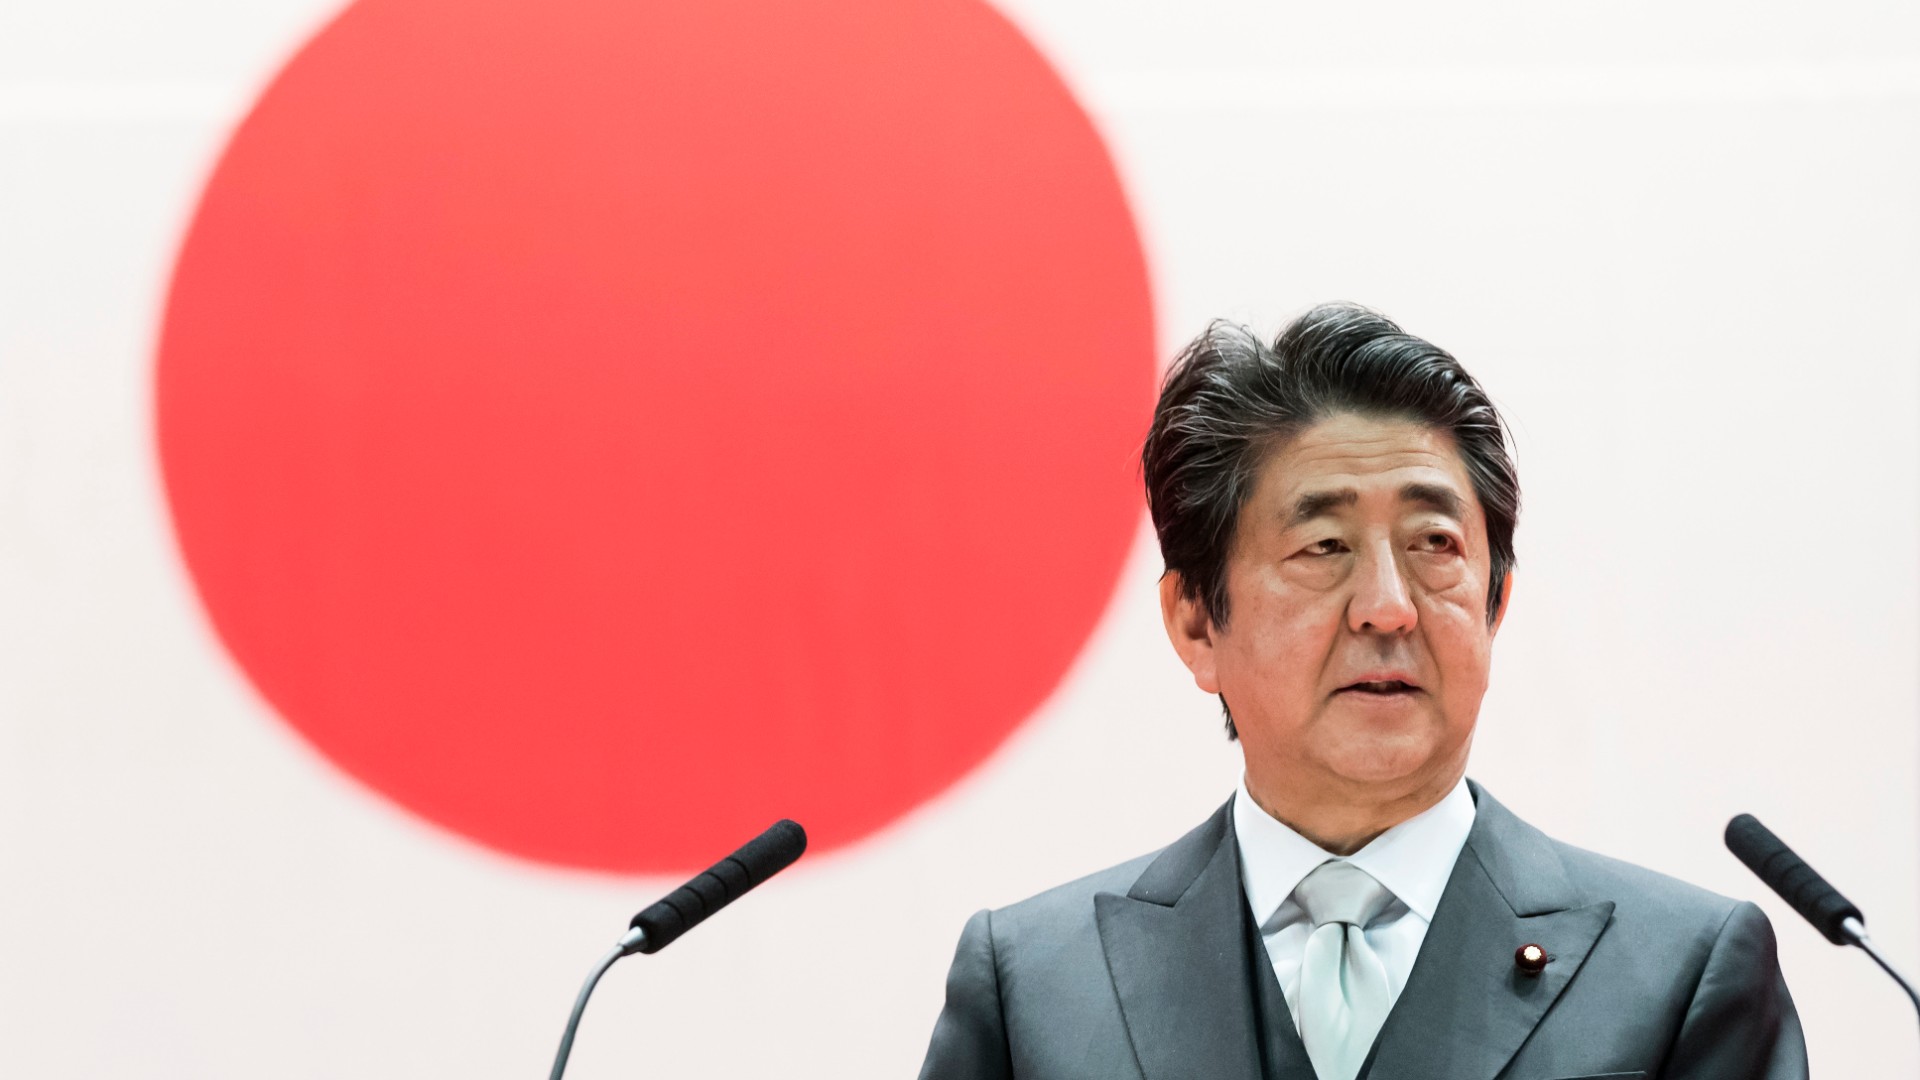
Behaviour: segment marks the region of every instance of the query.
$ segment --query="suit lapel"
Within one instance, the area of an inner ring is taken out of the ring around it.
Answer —
[[[1490,1080],[1499,1074],[1576,973],[1609,923],[1613,902],[1581,905],[1550,842],[1470,781],[1477,806],[1475,824],[1450,877],[1407,984],[1378,1039],[1368,1080],[1407,1080],[1443,1075],[1453,1080]],[[1526,975],[1515,966],[1515,950],[1528,942],[1542,946],[1552,959],[1539,975]]]
[[[1235,846],[1231,841],[1229,805],[1164,851],[1125,894],[1103,893],[1094,897],[1098,930],[1133,1051],[1146,1080],[1259,1077],[1260,1069],[1255,1018],[1248,977],[1249,954],[1243,928],[1243,898]]]

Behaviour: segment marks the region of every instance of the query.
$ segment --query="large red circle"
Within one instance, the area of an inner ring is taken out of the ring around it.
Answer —
[[[784,814],[806,824],[817,848],[847,843],[885,824],[978,765],[1054,688],[1106,604],[1140,513],[1133,456],[1150,406],[1154,365],[1147,272],[1112,163],[1088,119],[1030,43],[979,0],[699,0],[361,0],[299,52],[239,129],[211,179],[178,262],[160,347],[156,390],[161,458],[180,545],[217,633],[265,698],[339,767],[424,817],[495,848],[550,862],[628,872],[696,867]]]

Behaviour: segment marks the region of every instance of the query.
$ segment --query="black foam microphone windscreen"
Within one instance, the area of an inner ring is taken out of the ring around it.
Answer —
[[[806,836],[802,826],[784,818],[729,856],[633,917],[630,926],[645,931],[645,938],[636,951],[649,954],[656,952],[708,917],[797,860],[806,848]]]
[[[1843,929],[1843,922],[1848,916],[1864,924],[1864,919],[1859,910],[1752,815],[1742,814],[1733,818],[1726,827],[1725,840],[1728,849],[1833,943],[1839,945],[1854,944],[1854,939]]]

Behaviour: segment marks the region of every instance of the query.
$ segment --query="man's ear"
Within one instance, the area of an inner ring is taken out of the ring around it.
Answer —
[[[1168,571],[1160,580],[1159,591],[1163,622],[1172,645],[1192,674],[1197,686],[1205,693],[1220,694],[1216,669],[1213,637],[1214,629],[1204,603],[1198,596],[1190,595],[1184,587],[1184,580],[1177,572]]]
[[[1509,570],[1502,584],[1498,604],[1491,623],[1489,632],[1490,636],[1496,635],[1509,609],[1514,579],[1514,573]]]

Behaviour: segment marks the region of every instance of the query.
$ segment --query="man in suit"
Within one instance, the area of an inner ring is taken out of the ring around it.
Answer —
[[[1464,776],[1494,639],[1511,595],[1519,489],[1504,426],[1488,397],[1452,356],[1368,310],[1327,304],[1294,321],[1270,348],[1240,328],[1216,323],[1182,354],[1165,383],[1143,454],[1148,498],[1166,566],[1160,595],[1167,634],[1201,689],[1217,695],[1246,758],[1242,784],[1223,808],[1168,848],[971,920],[962,935],[921,1080],[1263,1078],[1270,1080],[1553,1080],[1557,1078],[1804,1079],[1806,1052],[1767,921],[1757,908],[1546,838]]]

